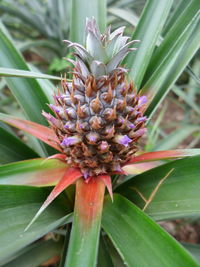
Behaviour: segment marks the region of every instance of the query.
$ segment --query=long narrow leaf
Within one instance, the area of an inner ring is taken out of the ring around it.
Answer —
[[[160,66],[166,57],[167,58],[170,54],[170,53],[175,47],[179,40],[185,33],[191,29],[187,27],[193,23],[195,16],[197,16],[200,6],[200,2],[197,0],[191,0],[187,5],[183,12],[179,15],[178,20],[176,17],[176,20],[168,33],[164,39],[162,43],[158,48],[153,56],[148,68],[147,73],[148,79],[157,68],[158,70]]]
[[[0,71],[0,77],[16,77],[33,78],[49,79],[56,80],[61,80],[61,77],[54,76],[41,73],[33,72],[32,71],[20,70],[8,68],[2,68],[1,66]]]
[[[134,53],[130,53],[126,60],[127,66],[130,70],[129,74],[130,78],[134,80],[136,87],[139,88],[150,60],[157,41],[160,33],[165,22],[171,6],[172,6],[173,0],[165,0],[161,1],[153,0],[148,0],[146,5],[144,9],[139,22],[133,34],[132,39],[140,40],[141,41],[138,45],[138,50]]]
[[[178,4],[175,9],[171,11],[170,18],[167,20],[163,31],[162,34],[165,36],[168,32],[173,26],[176,22],[179,16],[182,16],[183,13],[187,7],[193,0],[180,0]]]
[[[162,163],[162,161],[153,161],[155,162],[150,162],[136,163],[138,162],[132,163],[129,165],[124,166],[123,169],[124,170],[126,174],[132,174],[137,175],[142,173],[148,170],[152,169],[161,165]]]
[[[26,232],[30,227],[44,211],[55,198],[65,189],[70,185],[76,181],[76,180],[82,176],[82,173],[78,170],[80,169],[70,168],[66,170],[63,176],[58,183],[54,188],[47,198],[38,211],[34,217],[28,225],[25,230]]]
[[[166,266],[181,267],[179,266],[190,267],[198,267],[199,265],[181,245],[159,226],[128,200],[119,195],[115,195],[113,204],[107,198],[104,208],[102,222],[103,227],[111,239],[121,256],[126,266],[130,267],[137,266],[153,266],[155,267]]]
[[[135,27],[138,23],[139,22],[139,18],[131,9],[131,11],[120,8],[114,7],[110,7],[108,10],[108,12],[128,22]]]
[[[175,34],[173,38],[177,38],[177,42],[174,45],[172,50],[170,45],[170,50],[162,57],[162,61],[157,65],[157,68],[150,77],[142,89],[142,93],[148,93],[151,100],[149,105],[146,111],[146,115],[149,117],[152,116],[159,104],[170,89],[170,88],[176,80],[192,58],[198,49],[200,44],[199,39],[200,41],[200,26],[199,22],[200,14],[200,10],[193,18],[188,25],[183,31],[179,39]]]
[[[168,219],[186,217],[192,216],[200,214],[200,196],[199,192],[200,184],[200,156],[194,156],[168,163],[131,178],[118,186],[116,190],[131,200],[137,205],[142,208],[152,217],[157,220],[161,220]]]
[[[104,238],[103,235],[101,235],[99,244],[98,257],[98,262],[97,267],[114,267],[110,254],[110,250],[109,252],[108,247],[105,241],[104,242]]]
[[[70,29],[71,41],[77,42],[83,44],[84,42],[86,17],[90,18],[94,17],[96,19],[101,31],[104,31],[106,26],[106,1],[104,0],[74,0],[72,1],[71,2],[72,6],[71,7],[71,22]]]
[[[34,136],[51,146],[60,151],[61,150],[59,146],[57,144],[58,141],[56,136],[52,129],[49,128],[45,126],[29,121],[18,118],[1,113],[0,114],[0,121],[2,121],[12,126],[22,130]]]
[[[62,178],[68,167],[66,163],[56,159],[51,159],[47,160],[42,158],[38,159],[35,159],[12,163],[0,166],[0,184],[13,185],[23,185],[40,186],[38,187],[45,186],[50,186],[54,185]]]
[[[19,3],[12,2],[12,5],[6,5],[8,6],[1,4],[0,6],[0,10],[9,14],[13,16],[15,16],[19,18],[24,22],[28,24],[39,31],[42,34],[47,37],[48,37],[48,34],[45,28],[46,27],[42,27],[42,22],[39,16],[37,16],[37,12],[34,14],[26,11],[29,10],[23,5],[19,5]]]
[[[43,241],[37,242],[25,248],[21,251],[12,257],[7,264],[4,265],[4,267],[14,267],[18,266],[23,267],[28,267],[26,266],[32,267],[33,265],[33,258],[34,260],[34,266],[38,266],[50,259],[54,257],[59,256],[62,248],[62,242],[60,241],[47,240]]]
[[[15,161],[23,160],[27,159],[34,158],[38,157],[38,154],[36,153],[30,148],[25,144],[18,138],[17,137],[1,127],[0,128],[0,164],[3,164]]]
[[[19,102],[28,117],[29,118],[34,121],[43,124],[47,124],[44,118],[42,118],[40,114],[42,109],[48,110],[46,104],[48,101],[43,91],[40,87],[38,83],[35,79],[28,79],[6,78],[6,82],[8,83],[9,87]],[[26,71],[30,71],[26,63],[19,52],[16,48],[12,41],[5,32],[5,30],[0,23],[0,47],[1,51],[0,56],[0,67],[5,68],[9,68],[18,69]]]
[[[191,136],[195,136],[194,134],[199,132],[200,130],[200,126],[196,125],[190,125],[184,124],[184,125],[171,133],[167,135],[168,136],[164,138],[157,142],[154,148],[154,150],[160,151],[159,150],[171,149],[175,148],[181,143],[188,137]]]
[[[10,89],[20,105],[24,111],[27,117],[28,118],[33,121],[42,124],[47,125],[46,119],[41,116],[41,111],[43,110],[50,111],[47,105],[48,100],[44,92],[37,81],[37,80],[29,78],[29,79],[24,78],[6,77],[6,81]],[[6,33],[4,27],[0,23],[0,51],[1,49],[0,58],[0,67],[4,67],[29,71],[28,67],[21,55],[17,50],[16,47]],[[42,145],[43,150],[46,155],[53,152],[53,149],[41,143],[40,142],[40,146]]]
[[[125,164],[126,165],[127,165],[135,163],[139,163],[143,162],[160,160],[173,159],[179,158],[192,156],[199,155],[200,153],[200,149],[179,149],[175,150],[159,151],[150,152],[139,155],[134,157]]]
[[[23,231],[37,210],[41,205],[48,194],[49,190],[42,188],[38,188],[22,186],[14,186],[0,185],[0,216],[1,220],[0,229],[0,242],[1,246],[0,255],[0,265],[2,265],[10,259],[14,254],[27,245],[38,239],[50,231],[54,229],[64,223],[68,223],[71,219],[70,215],[64,216],[70,212],[67,207],[63,205],[62,199],[57,199],[43,214],[37,221],[29,231],[25,232]]]
[[[183,243],[182,245],[192,254],[195,259],[196,257],[196,259],[200,264],[200,246],[199,244],[195,244]]]

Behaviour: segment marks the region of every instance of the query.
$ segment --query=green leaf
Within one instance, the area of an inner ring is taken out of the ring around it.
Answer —
[[[145,209],[148,214],[156,220],[160,220],[176,218],[187,217],[200,214],[200,196],[199,192],[200,184],[200,155],[187,158],[168,163],[131,178],[117,187],[117,192],[119,192],[128,198],[141,208]]]
[[[70,40],[74,42],[77,42],[81,44],[84,44],[85,40],[84,35],[85,37],[85,30],[86,18],[90,18],[94,17],[96,19],[101,31],[104,31],[106,26],[106,0],[74,0],[72,1],[71,2],[71,15],[70,36]]]
[[[111,258],[109,249],[105,241],[104,242],[104,238],[101,234],[100,242],[99,243],[98,258],[98,262],[97,266],[100,267],[114,267],[113,263]]]
[[[17,267],[15,266],[24,267],[37,267],[41,264],[50,259],[56,256],[60,255],[61,250],[62,246],[62,242],[55,241],[51,240],[46,240],[48,241],[40,241],[33,244],[23,249],[18,253],[11,258],[13,259],[9,259],[9,263],[5,264],[4,267]]]
[[[113,263],[115,267],[126,267],[126,266],[123,261],[117,250],[117,249],[108,237],[107,235],[106,237],[107,244],[108,248],[108,251],[109,253]]]
[[[109,9],[108,7],[108,12],[128,22],[132,25],[135,26],[137,25],[139,21],[139,17],[131,10],[131,11],[125,9],[114,7],[110,7]]]
[[[200,262],[200,245],[198,244],[192,244],[186,243],[182,243],[183,246],[192,254],[194,258],[196,258],[197,261]]]
[[[44,93],[35,79],[30,79],[6,78],[8,85],[19,102],[24,110],[27,116],[33,121],[43,124],[47,124],[46,120],[41,116],[41,109],[47,110],[47,105],[48,101]],[[1,51],[0,58],[0,66],[8,68],[14,68],[29,71],[29,69],[24,60],[20,54],[16,49],[12,42],[4,32],[2,28],[0,28],[0,47]]]
[[[35,79],[17,78],[5,77],[6,81],[10,89],[14,95],[24,111],[27,117],[31,120],[38,123],[46,125],[48,124],[44,117],[40,114],[42,110],[50,111],[46,104],[49,102],[45,94],[39,84]],[[18,69],[22,70],[29,71],[29,69],[24,60],[20,54],[17,50],[15,46],[6,34],[4,29],[0,23],[0,51],[1,49],[0,58],[0,66],[2,67]],[[46,145],[43,145],[43,150],[46,154],[47,152],[52,153],[53,149]]]
[[[158,150],[156,151],[162,150],[175,148],[185,139],[190,136],[195,132],[199,132],[200,128],[199,126],[193,125],[183,125],[183,126],[174,131],[170,134],[167,135],[167,137],[157,142],[157,143],[154,148],[154,150]]]
[[[42,205],[33,218],[27,226],[25,230],[26,232],[31,226],[44,211],[54,200],[57,196],[58,196],[66,189],[71,185],[76,182],[76,180],[83,176],[82,175],[82,174],[78,168],[66,168],[66,170],[64,174],[55,186]],[[54,178],[58,178],[56,174]]]
[[[157,50],[151,62],[147,71],[146,78],[147,81],[142,89],[142,93],[148,93],[150,97],[151,101],[146,111],[146,115],[150,117],[156,109],[158,105],[162,100],[169,90],[172,85],[176,80],[182,72],[194,55],[199,48],[200,30],[200,26],[199,22],[200,14],[199,7],[200,9],[200,2],[197,0],[196,7],[193,3],[193,8],[189,9],[184,12],[183,17],[180,17],[176,24],[174,26],[168,33],[165,39]]]
[[[46,28],[45,30],[45,25],[43,25],[40,16],[38,16],[38,12],[35,12],[35,14],[32,12],[28,12],[28,10],[26,6],[24,5],[19,5],[19,3],[14,2],[13,1],[11,5],[6,5],[4,4],[0,5],[0,9],[1,11],[9,14],[12,16],[18,17],[20,19],[27,24],[28,24],[39,31],[41,34],[47,37],[48,37],[47,30]],[[42,8],[41,6],[40,9]]]
[[[1,121],[19,129],[24,131],[41,140],[52,147],[53,147],[59,151],[61,151],[60,147],[58,145],[58,140],[56,135],[54,131],[50,128],[34,122],[21,119],[21,118],[14,117],[6,114],[0,113],[0,121]]]
[[[38,40],[39,39],[35,39],[30,41],[23,40],[23,42],[18,45],[18,49],[22,52],[24,52],[30,49],[36,48],[34,49],[34,53],[36,51],[37,53],[37,49],[43,48],[47,48],[51,50],[52,54],[54,52],[58,57],[61,48],[58,42],[55,40],[49,39],[51,40],[46,39],[42,39]],[[46,59],[48,63],[48,61],[50,59]]]
[[[104,196],[105,186],[99,177],[92,178],[87,184],[83,179],[79,179],[76,183],[76,192],[75,207],[73,223],[70,239],[68,252],[67,254],[65,266],[68,267],[76,267],[85,266],[96,267],[98,248],[100,227],[103,202]]]
[[[43,89],[46,93],[47,98],[48,96],[48,101],[51,103],[55,102],[54,101],[53,95],[54,95],[55,86],[51,81],[44,79],[39,79],[37,80],[40,85],[41,89],[42,87]]]
[[[198,149],[179,149],[175,150],[157,151],[149,152],[140,154],[131,158],[130,159],[130,160],[125,163],[124,166],[131,164],[144,162],[161,160],[170,159],[174,159],[179,158],[192,156],[199,155],[200,153],[200,149],[196,148]]]
[[[61,77],[54,76],[41,73],[33,72],[34,71],[21,70],[9,68],[0,68],[0,77],[18,77],[33,78],[50,79],[57,80],[61,80]]]
[[[50,80],[46,79],[37,79],[37,81],[45,93],[45,94],[47,97],[50,103],[53,103],[54,102],[54,98],[53,96],[55,92],[55,86]],[[38,72],[40,71],[35,65],[29,64],[29,66],[30,70],[34,72]]]
[[[44,186],[48,186],[55,185],[62,177],[66,171],[67,165],[63,162],[59,160],[55,159],[51,159],[47,160],[39,158],[39,159],[26,160],[20,162],[12,163],[0,166],[0,184],[13,185],[19,185]]]
[[[165,0],[161,1],[153,0],[148,0],[146,5],[143,11],[139,22],[133,34],[132,39],[140,40],[141,41],[138,45],[138,49],[135,53],[130,53],[126,60],[127,68],[130,69],[129,75],[131,79],[133,79],[135,84],[137,88],[139,88],[150,60],[157,41],[167,17],[168,14],[173,2],[172,0]]]
[[[115,195],[113,204],[109,199],[106,199],[103,213],[102,222],[103,227],[111,239],[121,256],[126,266],[132,267],[137,266],[152,266],[157,267],[164,266],[168,267],[169,266],[178,267],[182,266],[187,267],[195,267],[199,266],[191,256],[184,249],[181,245],[144,213],[134,205],[126,199],[119,195]]]
[[[49,190],[42,188],[38,188],[22,186],[12,186],[0,185],[0,216],[1,220],[0,229],[0,243],[4,245],[1,246],[0,255],[0,265],[2,265],[6,262],[17,252],[21,249],[44,235],[50,231],[63,224],[68,223],[71,219],[71,215],[64,216],[68,213],[67,207],[62,203],[61,199],[57,199],[42,215],[30,229],[26,233],[24,230],[32,218],[47,196],[49,192]]]
[[[176,48],[177,50],[176,44],[180,41],[178,40],[184,36],[186,37],[181,41],[185,41],[187,37],[186,33],[190,34],[193,27],[190,27],[190,25],[194,25],[196,23],[195,20],[199,20],[199,15],[200,2],[197,0],[191,0],[189,5],[186,7],[184,11],[175,22],[173,26],[168,33],[164,39],[162,43],[158,48],[153,56],[148,68],[147,73],[148,78],[157,70],[159,70],[160,66],[162,63],[170,54]],[[179,45],[178,49],[182,48]]]
[[[186,92],[177,86],[173,86],[173,89],[172,89],[175,94],[181,99],[183,99],[185,103],[199,115],[200,115],[200,108],[198,104],[199,103],[195,103],[194,99],[192,99],[189,95],[190,92]]]
[[[162,33],[163,35],[167,35],[165,34],[168,33],[168,32],[173,26],[177,20],[179,16],[182,16],[182,12],[184,12],[185,8],[190,4],[192,4],[190,3],[194,1],[192,0],[180,0],[178,4],[175,9],[171,11],[170,16],[170,17],[166,22],[164,29]]]
[[[3,164],[15,161],[18,161],[26,159],[34,158],[38,157],[38,154],[36,153],[30,148],[25,144],[18,138],[14,135],[9,132],[5,129],[0,126],[0,164]]]

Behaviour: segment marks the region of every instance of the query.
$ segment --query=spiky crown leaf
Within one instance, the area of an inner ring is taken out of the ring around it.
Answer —
[[[67,163],[80,168],[85,178],[94,175],[105,173],[111,174],[116,172],[120,172],[123,165],[137,150],[136,142],[145,132],[144,124],[147,118],[143,116],[143,111],[146,101],[146,97],[137,95],[136,91],[132,83],[128,83],[125,76],[127,70],[121,67],[120,64],[123,59],[133,48],[129,48],[131,44],[138,41],[127,42],[129,38],[123,35],[124,27],[118,29],[111,33],[109,27],[104,34],[100,34],[99,30],[94,19],[87,20],[86,27],[86,47],[67,41],[69,47],[75,48],[75,61],[70,60],[74,64],[73,81],[70,83],[65,80],[62,81],[62,91],[55,96],[56,105],[49,105],[55,114],[55,118],[51,114],[43,113],[60,140],[59,144],[66,156]]]

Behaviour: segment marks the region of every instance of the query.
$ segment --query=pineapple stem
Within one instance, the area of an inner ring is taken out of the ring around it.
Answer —
[[[71,235],[70,237],[69,248],[66,259],[67,260],[66,267],[91,266],[89,267],[96,266],[97,255],[99,240],[99,236],[104,195],[105,189],[105,185],[99,177],[94,177],[96,178],[91,178],[87,184],[81,177],[76,183],[76,191],[75,206],[73,223]]]

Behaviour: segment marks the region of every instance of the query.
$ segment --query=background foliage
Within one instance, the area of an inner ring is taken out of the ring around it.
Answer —
[[[180,148],[198,148],[200,140],[200,107],[200,61],[198,51],[200,43],[200,0],[165,0],[161,1],[125,0],[95,1],[75,0],[71,2],[64,0],[53,1],[4,0],[0,1],[0,76],[0,112],[30,120],[47,126],[46,120],[40,115],[42,110],[49,111],[46,103],[52,102],[52,95],[62,76],[70,70],[70,64],[62,57],[74,57],[63,43],[64,38],[84,43],[85,18],[95,16],[103,32],[107,24],[112,24],[112,29],[125,25],[127,34],[133,39],[141,40],[137,52],[126,58],[124,63],[130,70],[129,79],[133,79],[138,89],[149,96],[151,102],[145,114],[151,119],[148,123],[148,133],[141,144],[142,150],[147,152]],[[92,249],[98,247],[98,240],[94,240],[84,248],[84,256],[90,263],[85,262],[83,266],[95,266],[96,259],[99,266],[199,266],[195,259],[199,260],[200,245],[181,244],[175,240],[155,222],[184,218],[179,225],[189,221],[191,225],[199,224],[200,208],[199,200],[200,176],[199,155],[171,162],[166,161],[158,162],[159,166],[148,171],[126,177],[114,177],[113,182],[115,195],[113,205],[106,195],[105,201],[97,260]],[[49,183],[35,187],[30,181],[44,172],[52,172],[52,168],[63,170],[61,165],[46,163],[41,171],[41,160],[30,161],[34,158],[49,156],[55,153],[54,149],[33,137],[0,122],[0,220],[0,242],[3,246],[0,251],[0,266],[37,266],[49,259],[57,266],[73,266],[70,260],[66,261],[71,226],[74,198],[74,186],[70,187],[44,212],[27,232],[23,231],[50,192]],[[82,259],[77,256],[77,266]]]

